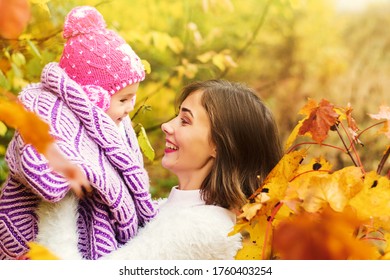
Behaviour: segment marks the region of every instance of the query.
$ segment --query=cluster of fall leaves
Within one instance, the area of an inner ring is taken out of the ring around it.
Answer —
[[[246,237],[243,248],[237,254],[236,259],[332,259],[336,260],[347,259],[390,259],[390,174],[380,176],[383,166],[390,154],[390,145],[386,147],[379,165],[377,171],[366,171],[355,148],[363,131],[359,130],[351,114],[352,109],[349,105],[345,108],[336,107],[327,100],[323,100],[319,103],[310,99],[300,112],[304,117],[296,126],[287,141],[285,155],[245,205],[234,229],[230,234],[241,233]],[[348,139],[347,143],[343,141],[344,147],[331,146],[349,155],[353,164],[334,171],[331,164],[322,157],[309,158],[308,150],[300,147],[310,145],[324,145],[330,131],[344,132]],[[370,114],[371,118],[379,121],[372,128],[378,125],[383,126],[378,132],[390,139],[390,107],[382,106],[378,114]],[[310,137],[314,142],[304,142],[293,145],[299,136]]]

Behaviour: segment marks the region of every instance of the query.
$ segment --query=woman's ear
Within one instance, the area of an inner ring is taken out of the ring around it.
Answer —
[[[217,146],[213,145],[211,155],[213,158],[216,158],[217,150],[216,151],[216,147]]]

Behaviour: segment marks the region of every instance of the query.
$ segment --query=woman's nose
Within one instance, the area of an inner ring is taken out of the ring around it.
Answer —
[[[173,130],[171,124],[170,126],[170,122],[165,122],[167,123],[163,123],[161,126],[162,131],[167,134],[171,134]]]

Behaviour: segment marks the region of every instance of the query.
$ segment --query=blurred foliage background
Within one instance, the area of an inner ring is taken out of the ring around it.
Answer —
[[[0,39],[0,87],[17,95],[20,90],[29,83],[38,82],[42,68],[49,62],[58,61],[63,48],[62,27],[65,16],[74,6],[85,5],[95,6],[103,15],[108,26],[121,34],[141,58],[148,61],[152,71],[141,84],[138,93],[136,109],[131,115],[134,123],[142,123],[156,154],[154,161],[144,160],[151,179],[151,192],[156,197],[164,197],[177,182],[174,176],[162,168],[160,163],[165,143],[160,127],[162,123],[172,118],[176,110],[175,98],[183,86],[191,81],[219,78],[245,83],[254,89],[275,114],[282,139],[286,139],[299,119],[299,111],[309,97],[318,100],[324,98],[337,105],[345,106],[350,102],[356,120],[361,130],[370,125],[369,113],[378,113],[380,105],[390,105],[390,33],[386,30],[390,23],[390,0],[380,1],[362,10],[340,10],[333,0],[129,0],[98,1],[94,0],[30,0],[32,15],[29,24],[22,35],[14,39]],[[388,142],[385,138],[372,137],[376,132],[370,132],[361,137],[366,151],[360,155],[368,171],[376,167]],[[0,138],[0,183],[4,181],[7,171],[4,154],[13,131],[9,128]],[[321,153],[338,168],[351,164],[346,156],[331,150],[322,149]]]

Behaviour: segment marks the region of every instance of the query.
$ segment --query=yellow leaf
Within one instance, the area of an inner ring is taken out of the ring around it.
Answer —
[[[12,62],[16,64],[16,66],[21,67],[25,65],[26,64],[26,60],[25,56],[21,53],[20,52],[16,52],[11,55]]]
[[[1,121],[0,122],[0,136],[4,136],[6,134],[7,130],[7,126]]]
[[[268,193],[269,196],[277,201],[280,201],[284,199],[288,183],[295,175],[301,161],[306,154],[306,152],[302,150],[294,151],[290,153],[284,155],[283,157],[274,168],[267,177],[264,182],[262,188],[267,188],[269,192]],[[260,190],[256,191],[254,195],[257,195],[257,193],[261,192],[261,188]]]
[[[286,219],[291,216],[292,213],[293,215],[293,212],[289,206],[284,203],[283,204],[276,213],[273,223],[276,225],[281,221]]]
[[[31,3],[36,4],[41,8],[44,10],[50,15],[50,11],[48,7],[48,3],[52,0],[29,0]]]
[[[288,148],[290,148],[296,139],[298,135],[298,133],[303,123],[308,117],[308,116],[301,120],[300,120],[291,133],[288,138],[285,144],[285,150],[286,152]]]
[[[291,184],[291,189],[294,190],[300,200],[303,201],[302,206],[307,212],[314,212],[318,211],[325,206],[329,204],[333,210],[341,212],[348,203],[349,199],[362,189],[363,185],[361,169],[357,167],[347,167],[332,174],[316,172],[306,173],[296,178]],[[294,196],[291,193],[290,198]]]
[[[261,209],[263,205],[263,203],[269,200],[269,196],[265,193],[261,193],[256,196],[254,201],[248,201],[242,208],[242,214],[237,217],[240,218],[244,218],[248,220],[250,220],[256,215],[257,211]]]
[[[149,160],[153,161],[155,156],[155,152],[151,144],[150,143],[145,130],[143,126],[139,124],[140,125],[140,129],[138,133],[137,134],[138,141],[141,149],[143,153]]]
[[[26,254],[25,256],[29,259],[32,260],[58,260],[60,259],[56,256],[45,247],[35,242],[28,242],[28,246],[30,249]]]
[[[148,74],[152,73],[151,72],[151,67],[150,63],[146,60],[141,60],[141,62],[143,65],[145,69],[145,72]]]
[[[267,227],[267,221],[264,217],[260,219],[253,220],[245,229],[249,235],[248,239],[244,239],[243,246],[237,253],[236,258],[238,260],[256,260],[263,259],[263,253],[264,243],[266,236],[265,231]],[[269,258],[271,251],[271,242],[267,241],[264,259]],[[272,240],[272,238],[268,235],[268,240]],[[271,235],[271,229],[270,232]]]
[[[319,157],[312,158],[309,163],[305,164],[301,164],[298,169],[297,172],[298,175],[306,172],[313,171],[319,171],[317,170],[326,171],[331,171],[332,167],[332,166],[323,156],[319,156]]]
[[[388,178],[378,175],[376,172],[372,171],[367,173],[364,180],[364,185],[363,190],[350,200],[349,204],[354,207],[359,217],[363,219],[367,219],[373,217],[386,217],[390,216],[390,182]]]

